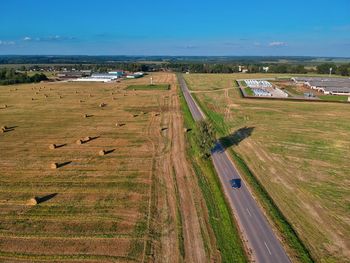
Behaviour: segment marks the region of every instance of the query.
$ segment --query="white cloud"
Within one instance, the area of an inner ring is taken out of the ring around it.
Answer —
[[[268,46],[273,47],[282,47],[287,46],[287,43],[286,42],[276,41],[272,41],[274,42],[270,42],[268,45]]]
[[[52,42],[65,41],[69,41],[76,40],[76,38],[74,37],[66,36],[55,35],[51,36],[41,37],[35,38],[35,41],[44,42]]]
[[[22,39],[25,41],[31,41],[33,39],[31,37],[27,36]]]
[[[0,45],[15,45],[15,42],[13,41],[4,41],[0,40]]]

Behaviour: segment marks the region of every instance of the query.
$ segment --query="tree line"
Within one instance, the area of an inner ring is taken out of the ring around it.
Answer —
[[[41,73],[36,73],[32,76],[28,76],[27,73],[19,72],[12,68],[3,68],[1,69],[0,70],[0,85],[20,84],[21,83],[31,83],[35,82],[36,83],[44,80],[48,80],[47,76],[45,74]]]
[[[37,71],[41,69],[51,71],[60,71],[64,69],[69,70],[90,70],[93,72],[106,72],[118,69],[133,72],[141,71],[145,72],[164,71],[200,73],[236,73],[240,72],[240,67],[246,69],[248,73],[278,73],[301,74],[312,73],[325,74],[329,74],[331,67],[332,69],[332,74],[346,76],[350,76],[350,63],[345,64],[325,63],[307,67],[301,64],[281,63],[246,63],[242,64],[234,63],[211,63],[189,62],[144,63],[136,62],[119,62],[121,63],[87,64],[55,65],[51,65],[41,66],[37,65],[25,66],[21,66],[19,70],[24,71],[28,70]]]
[[[322,63],[324,64],[317,65],[316,68],[312,67],[305,67],[304,65],[282,64],[243,64],[242,67],[246,69],[248,73],[280,73],[301,74],[312,73],[325,74],[329,74],[331,67],[332,69],[332,74],[335,74],[345,76],[350,76],[350,63],[346,64],[337,65],[333,63]],[[239,72],[239,66],[236,64],[216,64],[194,63],[171,63],[165,66],[170,69],[176,72],[206,73],[234,73]],[[265,69],[268,67],[268,70]]]
[[[332,68],[331,73],[334,74],[345,76],[349,76],[350,74],[350,63],[346,64],[342,64],[338,66],[336,64],[332,63],[324,63],[322,64],[317,66],[317,73],[322,74],[330,74],[330,68],[331,70]]]

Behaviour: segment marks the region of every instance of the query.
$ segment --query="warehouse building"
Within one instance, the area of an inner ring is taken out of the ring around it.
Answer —
[[[291,79],[298,84],[303,84],[313,89],[323,93],[327,95],[349,95],[350,97],[350,79],[348,78],[331,78],[311,77],[296,77]]]
[[[91,71],[90,70],[78,71],[72,70],[74,71],[64,71],[58,72],[56,76],[61,79],[70,79],[86,77],[91,75]]]
[[[115,81],[119,78],[118,77],[117,75],[100,73],[95,73],[90,76],[91,77],[85,77],[76,79],[73,81],[86,82],[108,82]]]
[[[115,75],[119,77],[119,78],[124,76],[125,74],[125,72],[121,70],[116,70],[108,72],[108,74],[113,75]]]
[[[140,78],[144,76],[144,73],[142,72],[135,72],[135,73],[127,75],[126,78],[131,79]]]

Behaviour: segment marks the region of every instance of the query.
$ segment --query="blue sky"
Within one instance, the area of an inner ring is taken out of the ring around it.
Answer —
[[[271,55],[341,56],[350,57],[350,0],[288,0],[252,0],[248,1],[220,0],[213,1],[187,0],[168,1],[164,0],[140,1],[84,0],[62,0],[58,1],[38,0],[2,0],[0,20],[0,54],[68,55],[73,54],[100,55]]]

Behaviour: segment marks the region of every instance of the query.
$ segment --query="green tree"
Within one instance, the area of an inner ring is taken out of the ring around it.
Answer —
[[[340,66],[337,69],[336,73],[343,76],[349,76],[350,74],[350,64],[344,64]]]
[[[211,154],[211,150],[212,150],[215,144],[216,140],[215,132],[213,127],[211,123],[207,121],[198,121],[196,127],[196,139],[202,154],[203,159],[204,158],[209,158]]]
[[[335,73],[337,69],[337,66],[333,63],[324,63],[317,66],[317,73],[320,74],[329,74],[330,72],[330,68],[332,68],[332,73]]]

